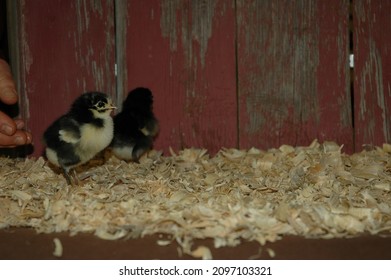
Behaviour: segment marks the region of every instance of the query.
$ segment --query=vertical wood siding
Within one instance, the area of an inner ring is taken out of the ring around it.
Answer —
[[[355,66],[354,91],[355,109],[354,113],[355,117],[355,135],[356,145],[358,150],[362,149],[362,145],[381,145],[386,142],[391,143],[391,39],[390,35],[391,25],[391,1],[385,0],[377,0],[375,1],[365,0],[353,1],[354,5],[354,40]]]
[[[237,112],[235,58],[235,24],[234,1],[230,0],[203,1],[197,0],[150,0],[146,1],[133,0],[127,1],[126,46],[125,52],[128,90],[140,86],[150,87],[155,97],[155,111],[161,125],[161,131],[154,147],[167,151],[169,146],[175,149],[190,147],[207,148],[212,154],[222,147],[237,147]]]
[[[155,97],[155,112],[162,125],[154,148],[168,152],[170,146],[175,150],[190,147],[207,148],[212,155],[222,147],[249,148],[253,146],[263,149],[277,147],[283,144],[307,145],[314,139],[335,141],[344,146],[344,152],[360,151],[363,144],[380,145],[384,142],[391,142],[390,114],[391,106],[391,43],[389,30],[391,26],[391,2],[386,0],[353,0],[353,41],[355,58],[354,79],[354,96],[351,96],[351,81],[348,61],[349,51],[349,0],[160,0],[47,0],[35,1],[20,1],[20,84],[24,111],[35,140],[36,156],[42,153],[40,139],[43,131],[54,119],[67,110],[75,97],[87,90],[99,90],[109,93],[120,104],[129,90],[139,86],[150,87]],[[118,67],[118,76],[113,75],[115,62]]]
[[[114,4],[110,1],[52,0],[50,1],[21,1],[21,46],[22,50],[21,67],[22,88],[20,89],[24,102],[24,107],[27,113],[27,126],[33,132],[35,150],[34,155],[40,155],[42,151],[41,137],[47,126],[56,118],[67,111],[72,101],[83,92],[91,90],[98,90],[113,95],[115,90],[114,66],[115,62],[114,35]]]
[[[315,138],[321,140],[333,140],[345,145],[347,151],[353,150],[348,68],[348,1],[333,0],[329,1],[308,1],[238,0],[238,68],[239,102],[239,138],[241,147],[257,146],[263,148],[277,147],[282,144],[307,145]]]

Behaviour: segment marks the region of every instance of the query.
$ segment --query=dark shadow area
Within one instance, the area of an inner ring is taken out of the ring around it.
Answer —
[[[34,149],[33,145],[29,144],[30,145],[25,145],[12,148],[0,148],[0,156],[12,158],[16,158],[25,157],[33,153]]]

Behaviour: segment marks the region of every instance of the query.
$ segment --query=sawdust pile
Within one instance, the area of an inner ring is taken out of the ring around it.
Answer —
[[[0,228],[13,227],[32,227],[38,232],[48,233],[66,231],[75,234],[82,232],[92,232],[100,238],[113,240],[125,237],[137,237],[158,233],[168,234],[181,245],[185,252],[189,252],[193,239],[214,238],[215,247],[237,245],[242,240],[255,240],[262,244],[279,239],[284,235],[299,235],[307,237],[328,238],[352,236],[364,233],[391,233],[391,145],[386,144],[369,151],[348,155],[341,153],[341,147],[331,142],[319,143],[315,140],[309,147],[295,147],[285,145],[277,149],[263,151],[253,148],[249,150],[223,149],[213,158],[203,149],[186,149],[176,154],[172,151],[170,156],[164,156],[155,150],[141,158],[140,164],[124,162],[110,156],[104,164],[82,167],[78,174],[84,185],[77,187],[67,186],[64,177],[50,168],[43,158],[35,159],[14,159],[0,158]],[[160,240],[163,245],[171,240]]]

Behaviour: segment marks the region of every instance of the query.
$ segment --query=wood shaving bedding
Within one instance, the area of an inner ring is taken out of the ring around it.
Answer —
[[[309,147],[292,147],[287,145],[265,151],[254,148],[247,150],[223,149],[211,158],[205,149],[186,149],[176,153],[172,151],[170,156],[163,156],[161,152],[153,151],[142,157],[139,164],[121,161],[108,154],[105,162],[100,164],[100,160],[78,169],[78,175],[83,181],[83,186],[69,187],[61,174],[49,167],[44,159],[16,159],[0,158],[0,228],[13,227],[30,227],[41,233],[48,233],[68,231],[72,235],[82,232],[92,232],[100,238],[114,240],[126,237],[136,238],[157,233],[167,234],[181,246],[183,252],[191,255],[200,254],[205,258],[212,258],[204,248],[195,251],[191,249],[194,239],[213,238],[215,247],[239,245],[242,240],[257,241],[262,245],[279,239],[285,235],[298,235],[306,237],[323,238],[347,237],[367,233],[372,234],[391,233],[391,145],[386,144],[369,151],[348,155],[341,153],[341,147],[332,142],[319,143],[315,140]]]

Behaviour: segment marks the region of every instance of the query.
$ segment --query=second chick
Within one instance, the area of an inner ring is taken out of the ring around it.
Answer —
[[[152,148],[154,138],[159,131],[159,126],[158,121],[155,117],[153,111],[153,96],[151,91],[147,88],[139,87],[129,92],[127,97],[123,103],[122,111],[114,116],[114,136],[111,145],[114,155],[120,159],[138,162],[140,157],[146,152]]]

